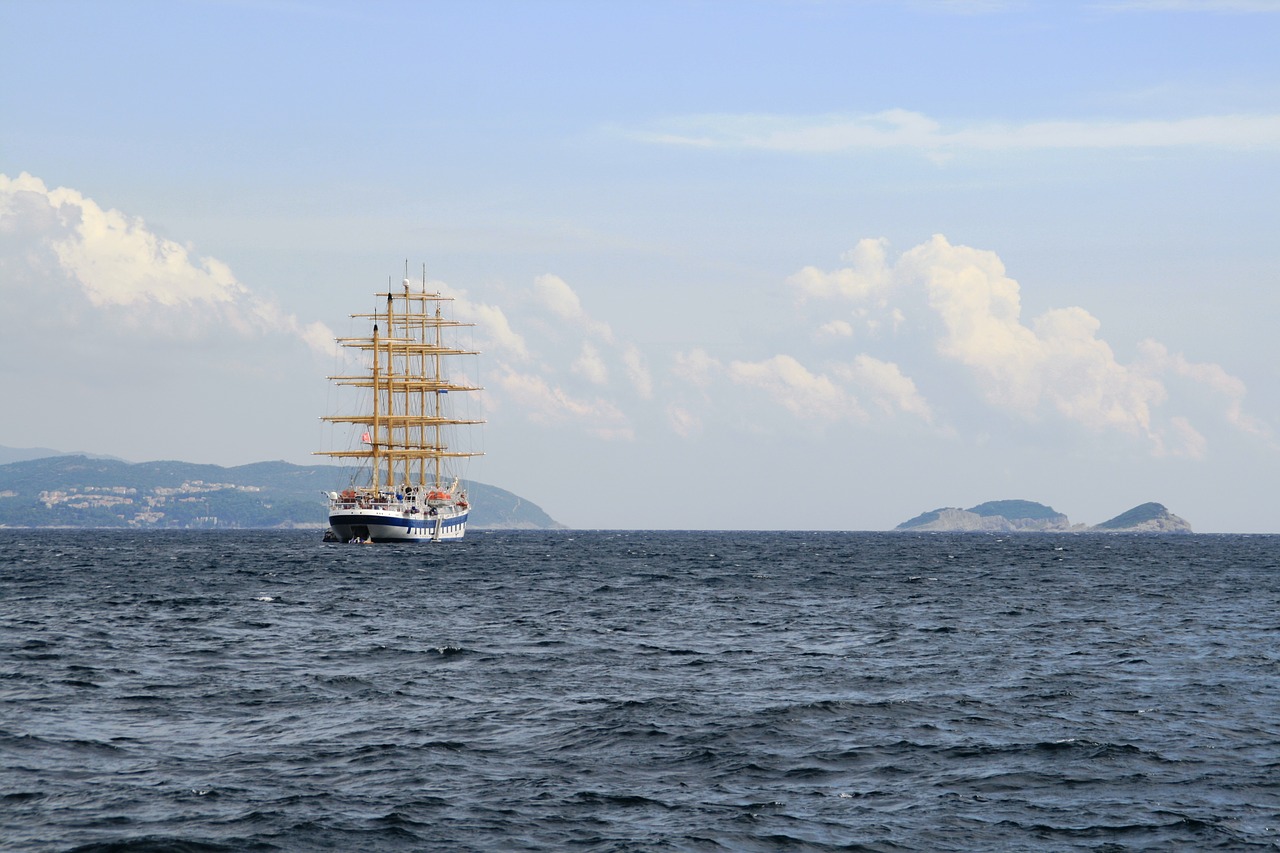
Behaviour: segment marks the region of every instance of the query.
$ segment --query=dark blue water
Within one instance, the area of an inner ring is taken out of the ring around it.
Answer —
[[[464,543],[394,547],[323,545],[315,533],[0,532],[0,847],[34,851],[411,850],[1280,850],[1280,537],[1174,536],[472,532]]]

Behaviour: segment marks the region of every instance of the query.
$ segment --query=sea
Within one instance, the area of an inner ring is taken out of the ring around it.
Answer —
[[[1280,536],[1184,535],[523,531],[471,531],[463,542],[384,546],[324,544],[318,532],[173,532],[0,530],[0,849],[16,851],[988,851],[1280,850]]]

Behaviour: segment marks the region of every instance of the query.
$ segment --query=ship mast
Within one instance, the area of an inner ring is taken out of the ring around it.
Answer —
[[[480,452],[455,451],[446,446],[445,427],[482,424],[482,420],[449,417],[442,401],[446,394],[481,391],[480,387],[449,381],[445,367],[446,358],[478,354],[446,343],[445,330],[473,326],[445,318],[443,304],[453,298],[428,291],[424,264],[421,293],[410,291],[407,262],[402,294],[387,290],[385,311],[374,314],[352,314],[353,318],[373,321],[372,337],[338,338],[340,346],[364,352],[371,358],[369,373],[328,377],[338,384],[372,389],[372,407],[364,414],[323,417],[323,421],[366,426],[370,434],[369,447],[352,450],[317,451],[317,455],[370,460],[372,470],[370,489],[377,494],[383,488],[394,491],[398,485],[428,484],[428,460],[433,489],[446,489],[444,460],[484,455]],[[385,333],[380,330],[380,321],[385,324]],[[382,464],[386,460],[385,481]]]
[[[381,435],[379,379],[380,368],[379,347],[379,326],[375,323],[373,327],[372,344],[373,361],[372,366],[372,427],[370,437],[370,450],[373,475],[372,488],[375,493],[380,492],[380,459]]]
[[[385,313],[388,333],[386,343],[387,372],[385,379],[386,409],[389,417],[387,429],[387,443],[392,452],[387,455],[387,490],[394,490],[396,485],[394,449],[397,443],[393,425],[396,413],[394,388],[396,377],[394,342],[395,335],[394,314],[394,303],[389,280]],[[379,480],[379,474],[375,473],[374,477],[375,491]],[[376,343],[374,349],[376,364],[379,358]],[[375,458],[374,467],[376,472],[379,464]],[[375,397],[379,393],[375,384]]]
[[[435,305],[435,341],[436,351],[432,356],[434,379],[437,387],[433,395],[432,414],[435,420],[433,431],[433,446],[440,451],[445,450],[442,438],[441,397],[448,390],[441,390],[443,379],[441,372],[441,358],[440,353],[444,348],[442,336],[443,332],[441,303],[437,301]],[[442,488],[442,477],[441,473],[442,457],[438,454],[434,459],[434,485],[436,489]],[[424,267],[424,291],[425,289],[425,265]],[[424,303],[424,312],[426,307]]]

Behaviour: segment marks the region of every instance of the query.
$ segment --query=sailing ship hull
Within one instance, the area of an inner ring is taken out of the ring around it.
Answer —
[[[465,532],[469,511],[447,508],[438,510],[435,516],[403,512],[399,510],[376,508],[342,508],[330,510],[329,524],[339,542],[355,541],[382,543],[405,542],[425,542],[463,539]]]

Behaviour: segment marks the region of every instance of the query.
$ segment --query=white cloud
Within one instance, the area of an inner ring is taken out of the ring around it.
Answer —
[[[1096,432],[1115,431],[1145,439],[1154,455],[1202,456],[1207,442],[1185,417],[1159,416],[1170,395],[1161,377],[1171,375],[1189,378],[1227,399],[1225,418],[1240,430],[1266,438],[1271,431],[1243,411],[1244,383],[1213,364],[1193,364],[1153,341],[1143,342],[1137,363],[1123,364],[1100,334],[1101,322],[1081,307],[1054,308],[1025,323],[1021,315],[1020,287],[995,253],[951,244],[940,234],[902,254],[894,265],[885,262],[875,291],[906,299],[913,291],[924,295],[929,310],[941,321],[932,343],[940,356],[967,369],[988,404],[1034,421],[1053,415]],[[893,364],[865,353],[832,375],[857,385],[865,396],[886,412],[902,411],[932,423],[933,411],[914,383]],[[821,289],[821,295],[860,304],[873,292],[863,286]],[[829,274],[809,268],[804,281],[855,281],[847,270]],[[900,330],[902,314],[893,306],[895,334]],[[820,290],[802,287],[802,301]],[[875,269],[881,266],[874,256],[863,253]]]
[[[648,369],[642,352],[634,345],[629,345],[623,352],[623,361],[629,377],[640,396],[645,399],[653,398],[653,384],[651,375]]]
[[[901,309],[890,304],[902,282],[888,259],[888,241],[884,239],[863,239],[851,250],[840,256],[847,266],[828,271],[814,266],[806,266],[786,279],[786,284],[797,292],[802,303],[812,300],[836,300],[854,303],[853,318],[864,332],[874,337],[886,329],[896,332],[905,322],[905,315]],[[818,341],[854,337],[855,325],[844,318],[823,322],[816,331]]]
[[[452,296],[455,300],[455,315],[459,320],[475,324],[486,349],[498,357],[512,358],[522,362],[529,360],[530,354],[524,338],[513,329],[502,307],[473,301],[469,298],[466,291],[450,287],[442,283],[434,283],[438,291]]]
[[[499,374],[497,383],[512,399],[529,411],[531,420],[546,425],[571,423],[598,437],[611,440],[629,440],[634,438],[634,431],[625,416],[614,404],[598,398],[590,401],[576,398],[559,387],[553,387],[540,376],[506,369]]]
[[[721,362],[699,347],[687,353],[678,353],[674,356],[673,373],[677,376],[700,388],[706,389],[723,369]]]
[[[862,239],[853,249],[841,257],[851,265],[831,272],[823,271],[813,266],[807,266],[787,279],[787,284],[797,289],[806,296],[816,298],[840,297],[846,299],[861,301],[885,293],[893,284],[886,258],[888,241],[884,239]]]
[[[834,271],[807,266],[787,279],[802,308],[819,312],[812,326],[827,353],[849,348],[856,331],[862,352],[816,370],[804,365],[805,353],[723,359],[699,347],[675,355],[665,376],[681,379],[702,392],[664,409],[667,424],[675,433],[688,436],[702,429],[699,407],[731,413],[747,388],[765,392],[771,409],[811,422],[859,422],[904,416],[935,426],[950,394],[975,386],[988,405],[1034,423],[1054,418],[1097,432],[1114,432],[1145,439],[1154,455],[1202,457],[1209,442],[1186,413],[1169,410],[1170,389],[1204,388],[1226,422],[1244,433],[1270,440],[1270,428],[1244,411],[1245,383],[1216,364],[1191,362],[1154,341],[1143,341],[1133,364],[1122,363],[1101,333],[1101,321],[1081,307],[1057,308],[1024,320],[1019,287],[995,253],[951,244],[940,235],[894,257],[885,239],[860,240]],[[176,338],[191,329],[228,330],[242,336],[281,334],[301,339],[314,351],[332,353],[333,334],[321,323],[305,323],[239,282],[227,265],[153,233],[142,220],[104,209],[72,189],[49,189],[40,180],[24,173],[15,179],[0,175],[0,286],[8,286],[15,300],[47,299],[50,294],[23,287],[22,282],[54,282],[59,300],[72,300],[88,319],[109,318]],[[609,324],[589,316],[573,288],[554,274],[535,279],[533,293],[545,314],[521,313],[535,324],[553,316],[556,325],[527,338],[515,330],[502,307],[471,301],[464,291],[453,292],[458,318],[479,324],[478,333],[490,353],[496,403],[523,408],[534,423],[572,425],[604,439],[632,439],[635,431],[619,403],[599,393],[620,370],[642,400],[653,399],[655,380],[641,347],[618,340]],[[967,372],[973,383],[938,387],[938,372],[921,359],[930,355]],[[818,301],[852,305],[848,318],[832,319],[831,306]],[[914,323],[908,329],[901,306],[909,303]],[[912,364],[912,377],[897,362]]]
[[[1157,455],[1169,455],[1201,460],[1206,455],[1207,447],[1207,439],[1193,427],[1187,418],[1180,416],[1176,416],[1170,419],[1171,433],[1171,445],[1167,446],[1162,439],[1157,450]]]
[[[918,112],[894,109],[874,114],[797,116],[761,115],[701,115],[671,120],[669,129],[635,134],[642,141],[660,144],[733,149],[757,149],[795,153],[827,153],[893,149],[915,149],[937,157],[964,150],[999,151],[1058,149],[1113,149],[1199,147],[1246,149],[1274,149],[1280,146],[1280,114],[1225,114],[1168,119],[1100,120],[1057,119],[1020,123],[977,121],[949,126]]]
[[[300,327],[297,332],[307,345],[314,351],[322,353],[331,352],[335,346],[335,339],[333,331],[325,324],[317,321]]]
[[[849,365],[837,369],[836,374],[862,387],[886,414],[901,412],[915,416],[927,423],[933,423],[934,416],[930,406],[918,390],[913,380],[902,373],[898,365],[862,353]]]
[[[759,388],[767,392],[772,400],[784,407],[800,420],[831,421],[845,419],[864,421],[867,417],[857,400],[828,377],[812,373],[791,355],[780,354],[766,360],[757,362],[734,361],[729,365],[728,375],[734,382]]]
[[[653,381],[643,353],[636,345],[619,341],[608,323],[593,318],[584,308],[573,288],[559,276],[544,273],[535,279],[532,292],[535,306],[545,312],[541,318],[532,312],[533,321],[545,330],[534,337],[540,343],[539,352],[533,354],[544,375],[555,375],[559,366],[567,366],[568,372],[594,386],[609,386],[614,371],[610,368],[619,362],[626,378],[643,399],[650,399],[653,393]],[[549,410],[557,408],[587,419],[621,416],[616,404],[597,398],[589,403],[574,397],[564,388],[545,385],[534,394],[529,383],[510,381],[507,387],[524,389],[518,396],[532,411],[532,417],[546,421]],[[606,438],[629,438],[633,434],[630,426],[592,426],[591,432]],[[511,376],[526,376],[514,371]]]
[[[701,421],[698,416],[679,406],[672,404],[666,408],[667,419],[671,429],[679,435],[686,438],[696,434],[701,430]]]
[[[1243,381],[1229,374],[1219,365],[1212,363],[1192,363],[1180,354],[1171,354],[1165,346],[1151,339],[1140,342],[1141,366],[1152,373],[1170,372],[1193,381],[1209,388],[1228,400],[1224,415],[1228,422],[1244,432],[1263,438],[1270,438],[1271,432],[1265,424],[1244,412],[1243,401],[1246,394],[1246,387]]]
[[[831,338],[845,338],[853,336],[853,328],[849,322],[842,320],[834,320],[823,324],[817,330],[817,336],[820,339]]]
[[[62,271],[68,284],[94,309],[131,328],[147,328],[172,337],[223,328],[242,336],[279,333],[297,337],[318,353],[333,353],[333,334],[322,323],[305,323],[239,282],[226,264],[214,258],[193,256],[187,247],[152,233],[142,219],[104,208],[75,190],[63,187],[50,189],[39,179],[24,173],[13,179],[0,173],[0,232],[13,233],[20,229],[30,242],[22,258],[8,261],[35,267],[47,267],[42,253]]]
[[[591,382],[598,385],[605,385],[608,380],[608,371],[597,349],[588,341],[584,341],[579,356],[572,365],[571,370]]]
[[[924,284],[931,306],[942,318],[946,333],[938,343],[940,353],[972,369],[990,403],[1028,415],[1036,414],[1045,403],[1067,418],[1093,429],[1118,429],[1132,434],[1152,436],[1151,406],[1164,400],[1165,390],[1158,381],[1118,363],[1109,345],[1095,336],[1101,324],[1085,310],[1073,307],[1046,312],[1029,327],[1021,324],[1019,284],[1005,275],[1004,267],[994,253],[952,246],[940,235],[904,254],[901,265]]]
[[[1039,369],[1042,359],[1041,347],[1033,331],[1020,323],[1019,284],[1005,276],[1003,265],[994,253],[952,246],[940,235],[902,255],[901,271],[919,280],[928,294],[930,306],[941,316],[948,334],[937,343],[942,355],[968,365],[981,375],[990,402],[1027,413],[1034,410],[1040,399]]]
[[[535,279],[535,293],[542,305],[558,317],[569,322],[590,334],[606,342],[613,342],[613,333],[608,324],[592,319],[583,308],[579,297],[565,281],[556,275],[544,274]]]
[[[617,404],[603,396],[619,367],[642,398],[652,398],[653,380],[639,347],[619,341],[608,324],[591,317],[570,285],[554,274],[537,276],[518,316],[534,327],[534,334],[522,334],[514,328],[501,308],[470,301],[464,291],[452,290],[459,317],[479,324],[478,334],[489,348],[487,363],[502,378],[489,389],[496,404],[511,403],[536,423],[578,423],[587,433],[608,439],[631,439],[635,432]]]

